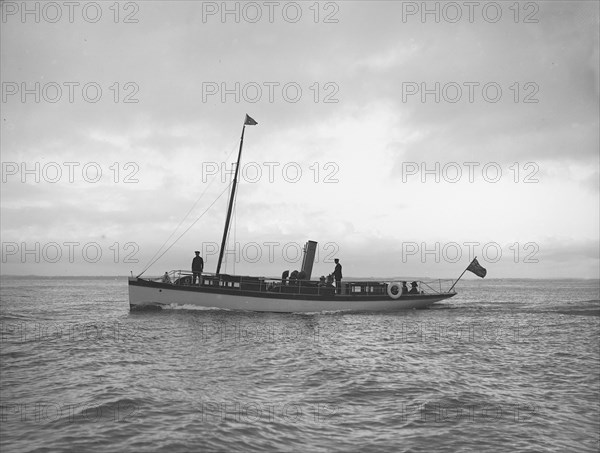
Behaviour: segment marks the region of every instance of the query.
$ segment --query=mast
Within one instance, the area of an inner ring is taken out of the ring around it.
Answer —
[[[221,245],[216,272],[219,275],[227,239],[230,222],[235,196],[236,189],[241,157],[245,130],[245,125],[255,125],[258,123],[247,115],[246,115],[241,135],[237,162],[232,187],[228,208],[226,220]]]

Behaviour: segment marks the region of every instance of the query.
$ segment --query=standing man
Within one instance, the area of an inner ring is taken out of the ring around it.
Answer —
[[[341,293],[342,268],[342,267],[340,263],[339,264],[339,259],[335,258],[334,261],[336,265],[334,270],[333,275],[335,279],[336,289],[336,293],[339,294]]]
[[[193,271],[192,285],[196,285],[196,278],[198,278],[198,285],[200,282],[201,274],[203,271],[204,263],[199,251],[195,251],[196,256],[194,258],[192,262],[192,273]]]

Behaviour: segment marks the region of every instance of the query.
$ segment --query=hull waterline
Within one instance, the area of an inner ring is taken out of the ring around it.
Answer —
[[[335,311],[368,312],[394,311],[417,308],[426,308],[442,300],[452,297],[456,293],[423,294],[405,295],[395,298],[384,295],[377,297],[373,296],[347,295],[315,295],[266,293],[262,292],[255,294],[233,290],[215,289],[211,291],[201,287],[187,286],[180,286],[135,278],[129,278],[129,299],[131,309],[158,308],[176,306],[264,312],[281,312],[285,313]]]

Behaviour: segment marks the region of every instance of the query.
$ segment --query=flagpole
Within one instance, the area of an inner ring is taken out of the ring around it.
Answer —
[[[468,268],[471,264],[477,257],[475,257],[469,264],[454,283],[448,291],[449,292],[451,292],[454,287],[462,277],[468,269]]]
[[[219,275],[222,262],[224,252],[226,245],[227,238],[232,211],[235,195],[236,188],[239,169],[242,151],[243,143],[246,122],[245,120],[241,135],[238,157],[235,171],[229,203],[225,226],[219,256],[216,272]]]

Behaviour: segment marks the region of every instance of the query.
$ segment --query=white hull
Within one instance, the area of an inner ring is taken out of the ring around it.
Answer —
[[[393,311],[416,308],[425,308],[439,301],[453,296],[453,293],[447,294],[407,295],[394,299],[390,297],[384,298],[372,298],[368,300],[346,296],[336,296],[325,299],[290,297],[266,297],[237,294],[215,293],[196,291],[189,288],[170,285],[142,286],[131,284],[136,278],[130,278],[129,291],[129,299],[131,308],[183,306],[264,312],[310,312],[333,311]]]

